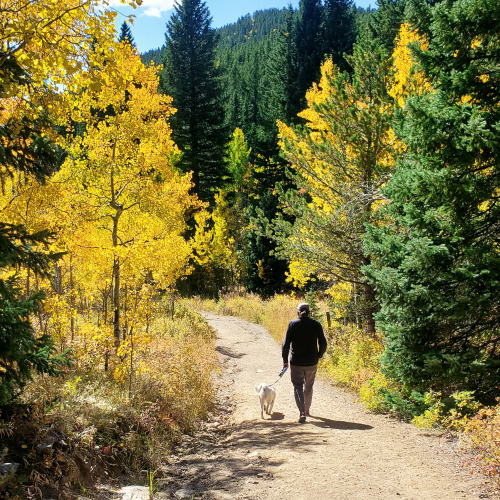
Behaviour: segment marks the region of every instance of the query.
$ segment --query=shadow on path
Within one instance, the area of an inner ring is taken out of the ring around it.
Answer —
[[[218,346],[215,350],[225,356],[238,359],[244,356],[246,354],[235,352],[235,351],[231,349],[226,347]]]
[[[343,430],[368,430],[373,429],[373,426],[353,422],[349,422],[329,419],[317,416],[312,416],[308,418],[306,423],[308,423],[318,427],[325,428],[329,428]]]
[[[274,411],[271,416],[264,419],[254,419],[244,421],[235,426],[226,438],[221,436],[210,443],[210,452],[201,456],[197,453],[183,457],[180,461],[184,483],[198,490],[202,484],[208,488],[225,490],[230,483],[232,491],[244,491],[246,481],[259,481],[272,479],[273,475],[270,471],[281,466],[285,461],[281,458],[266,458],[272,448],[288,449],[296,453],[309,453],[317,452],[317,445],[325,445],[325,432],[318,432],[317,427],[341,430],[370,430],[371,426],[357,423],[333,420],[321,417],[310,417],[305,425],[297,422],[284,421],[286,414]]]

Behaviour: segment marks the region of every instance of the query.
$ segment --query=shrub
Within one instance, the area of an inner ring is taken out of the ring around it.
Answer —
[[[337,384],[353,390],[358,391],[371,379],[379,375],[380,364],[379,360],[382,350],[381,339],[368,337],[360,330],[354,327],[347,327],[337,324],[326,332],[328,339],[328,348],[321,363],[329,377]]]
[[[465,448],[473,451],[478,454],[483,465],[483,471],[490,476],[494,478],[497,483],[500,483],[500,404],[493,407],[482,408],[477,414],[468,420],[464,428],[461,441]]]
[[[372,377],[367,379],[360,387],[359,391],[362,401],[369,410],[375,413],[384,413],[388,412],[388,407],[385,399],[383,395],[385,391],[394,390],[394,383],[381,373],[377,373]]]
[[[383,405],[387,411],[396,417],[403,420],[410,421],[416,416],[421,414],[429,407],[425,401],[425,396],[419,392],[400,389],[396,388],[396,389],[385,388],[380,390],[380,395],[384,402]]]
[[[182,434],[194,431],[202,419],[206,418],[214,399],[213,374],[217,367],[214,345],[214,332],[199,314],[178,306],[174,319],[160,315],[150,326],[146,346],[134,352],[134,364],[127,358],[122,361],[122,371],[131,376],[116,378],[115,373],[120,364],[117,359],[107,372],[88,362],[81,368],[66,372],[65,378],[37,378],[28,386],[18,409],[9,409],[9,414],[4,410],[0,417],[0,432],[6,461],[22,464],[18,476],[23,481],[11,487],[0,484],[0,496],[25,489],[47,488],[44,497],[64,497],[70,484],[91,485],[102,475],[139,474],[142,469],[156,470],[174,444],[180,440]],[[46,441],[51,443],[42,456],[39,451]]]

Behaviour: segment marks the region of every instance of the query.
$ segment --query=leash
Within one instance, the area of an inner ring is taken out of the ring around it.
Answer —
[[[284,366],[279,375],[276,381],[272,384],[270,385],[274,386],[282,377],[287,370],[288,368],[288,366]]]

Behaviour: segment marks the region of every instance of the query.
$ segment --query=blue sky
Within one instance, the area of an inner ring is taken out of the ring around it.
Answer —
[[[125,6],[117,0],[110,0],[113,7],[118,13],[116,24],[118,29],[129,14],[135,15],[134,21],[131,30],[139,51],[143,52],[161,47],[165,39],[166,24],[172,12],[174,0],[143,0],[141,8],[134,9]],[[213,19],[212,27],[217,28],[236,21],[240,17],[256,11],[271,8],[285,8],[291,3],[296,9],[300,0],[255,0],[251,1],[237,0],[205,0]],[[376,7],[376,0],[355,0],[356,5],[365,8],[369,6]]]

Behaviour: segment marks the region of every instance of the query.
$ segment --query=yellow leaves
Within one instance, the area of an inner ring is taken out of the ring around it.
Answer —
[[[156,311],[152,296],[160,289],[168,289],[180,277],[190,272],[191,245],[184,236],[187,215],[204,207],[190,192],[192,185],[190,176],[180,174],[174,166],[180,152],[172,140],[168,120],[174,111],[170,98],[158,94],[158,69],[153,66],[144,67],[137,54],[128,45],[107,43],[100,38],[97,54],[106,58],[106,64],[93,64],[69,79],[67,68],[41,68],[44,46],[34,40],[30,50],[40,56],[35,65],[46,76],[57,75],[65,78],[69,87],[57,89],[59,96],[42,89],[27,102],[24,95],[3,100],[0,117],[2,123],[15,119],[32,109],[32,115],[47,109],[57,110],[59,119],[85,123],[85,131],[57,138],[67,155],[64,165],[42,186],[32,179],[15,175],[6,179],[6,189],[0,195],[3,219],[24,224],[32,231],[48,228],[57,232],[58,240],[53,249],[69,252],[58,262],[61,294],[48,294],[43,327],[61,344],[67,343],[71,327],[78,339],[75,346],[80,362],[91,365],[102,360],[116,346],[111,322],[111,292],[115,273],[113,263],[120,264],[120,298],[123,307],[121,328],[127,335],[132,331],[146,343],[149,339],[143,335]],[[97,20],[82,18],[82,29],[99,28]],[[81,60],[85,63],[95,56],[80,53]],[[28,285],[30,279],[25,269],[20,275]],[[83,322],[81,312],[88,308],[88,318]],[[97,304],[102,316],[92,314]],[[36,282],[50,290],[49,282]],[[79,314],[75,314],[75,304],[79,301]],[[105,29],[100,36],[112,34]],[[54,63],[56,55],[46,58]],[[124,350],[132,347],[125,342]],[[70,4],[62,2],[61,8]]]
[[[389,90],[390,95],[397,100],[400,107],[404,107],[404,103],[407,98],[415,94],[419,95],[430,90],[431,86],[430,82],[426,79],[421,71],[416,71],[414,59],[412,59],[411,50],[409,46],[412,43],[417,43],[421,49],[426,50],[428,46],[428,42],[423,37],[419,35],[417,30],[407,23],[403,23],[400,28],[396,46],[393,53],[394,85]]]
[[[347,282],[340,282],[336,283],[329,288],[326,293],[331,297],[332,311],[332,317],[336,320],[342,320],[346,315],[346,311],[350,306],[352,298],[354,292],[352,284]]]
[[[306,121],[305,126],[293,128],[278,122],[279,144],[294,173],[294,179],[299,189],[295,194],[291,192],[282,200],[286,210],[295,216],[292,230],[286,223],[276,223],[282,251],[291,261],[288,279],[298,286],[306,284],[310,276],[320,277],[336,287],[338,283],[347,284],[348,290],[334,288],[339,300],[339,313],[346,303],[352,304],[351,283],[359,279],[363,262],[363,236],[366,223],[379,224],[381,216],[378,212],[383,200],[380,190],[394,167],[399,146],[391,127],[391,120],[394,110],[393,99],[386,94],[390,83],[390,64],[383,51],[367,40],[357,46],[351,60],[353,70],[350,74],[340,72],[330,58],[322,64],[320,82],[312,86],[306,94],[307,108],[298,114]]]
[[[220,191],[215,196],[215,202],[216,206],[211,215],[204,211],[199,212],[195,215],[196,227],[196,231],[193,241],[193,246],[195,259],[200,265],[204,265],[210,262],[214,266],[227,269],[234,267],[236,263],[235,246],[235,240],[233,234],[235,234],[235,214],[233,209],[226,200],[226,193]]]
[[[289,272],[286,273],[286,281],[292,283],[294,287],[302,288],[308,284],[311,280],[311,271],[308,263],[303,261],[294,259],[290,262],[289,267]]]
[[[73,236],[82,242],[88,241],[84,246],[94,257],[93,262],[98,262],[101,270],[93,276],[97,279],[104,275],[109,279],[113,261],[119,258],[122,283],[135,287],[144,285],[144,277],[148,269],[158,286],[167,287],[183,273],[189,271],[188,262],[192,249],[182,236],[185,226],[185,215],[188,210],[199,207],[199,203],[189,193],[191,182],[189,176],[182,176],[175,171],[172,164],[179,153],[170,136],[171,132],[166,118],[172,113],[170,100],[157,94],[158,78],[157,69],[151,66],[145,67],[136,52],[125,44],[116,47],[113,60],[101,70],[92,72],[79,101],[79,116],[88,120],[87,130],[82,140],[69,142],[70,155],[55,179],[65,179],[67,191],[63,203],[71,203],[83,220],[94,221],[86,226],[84,236],[77,229]],[[96,112],[96,108],[110,113],[104,121]]]

